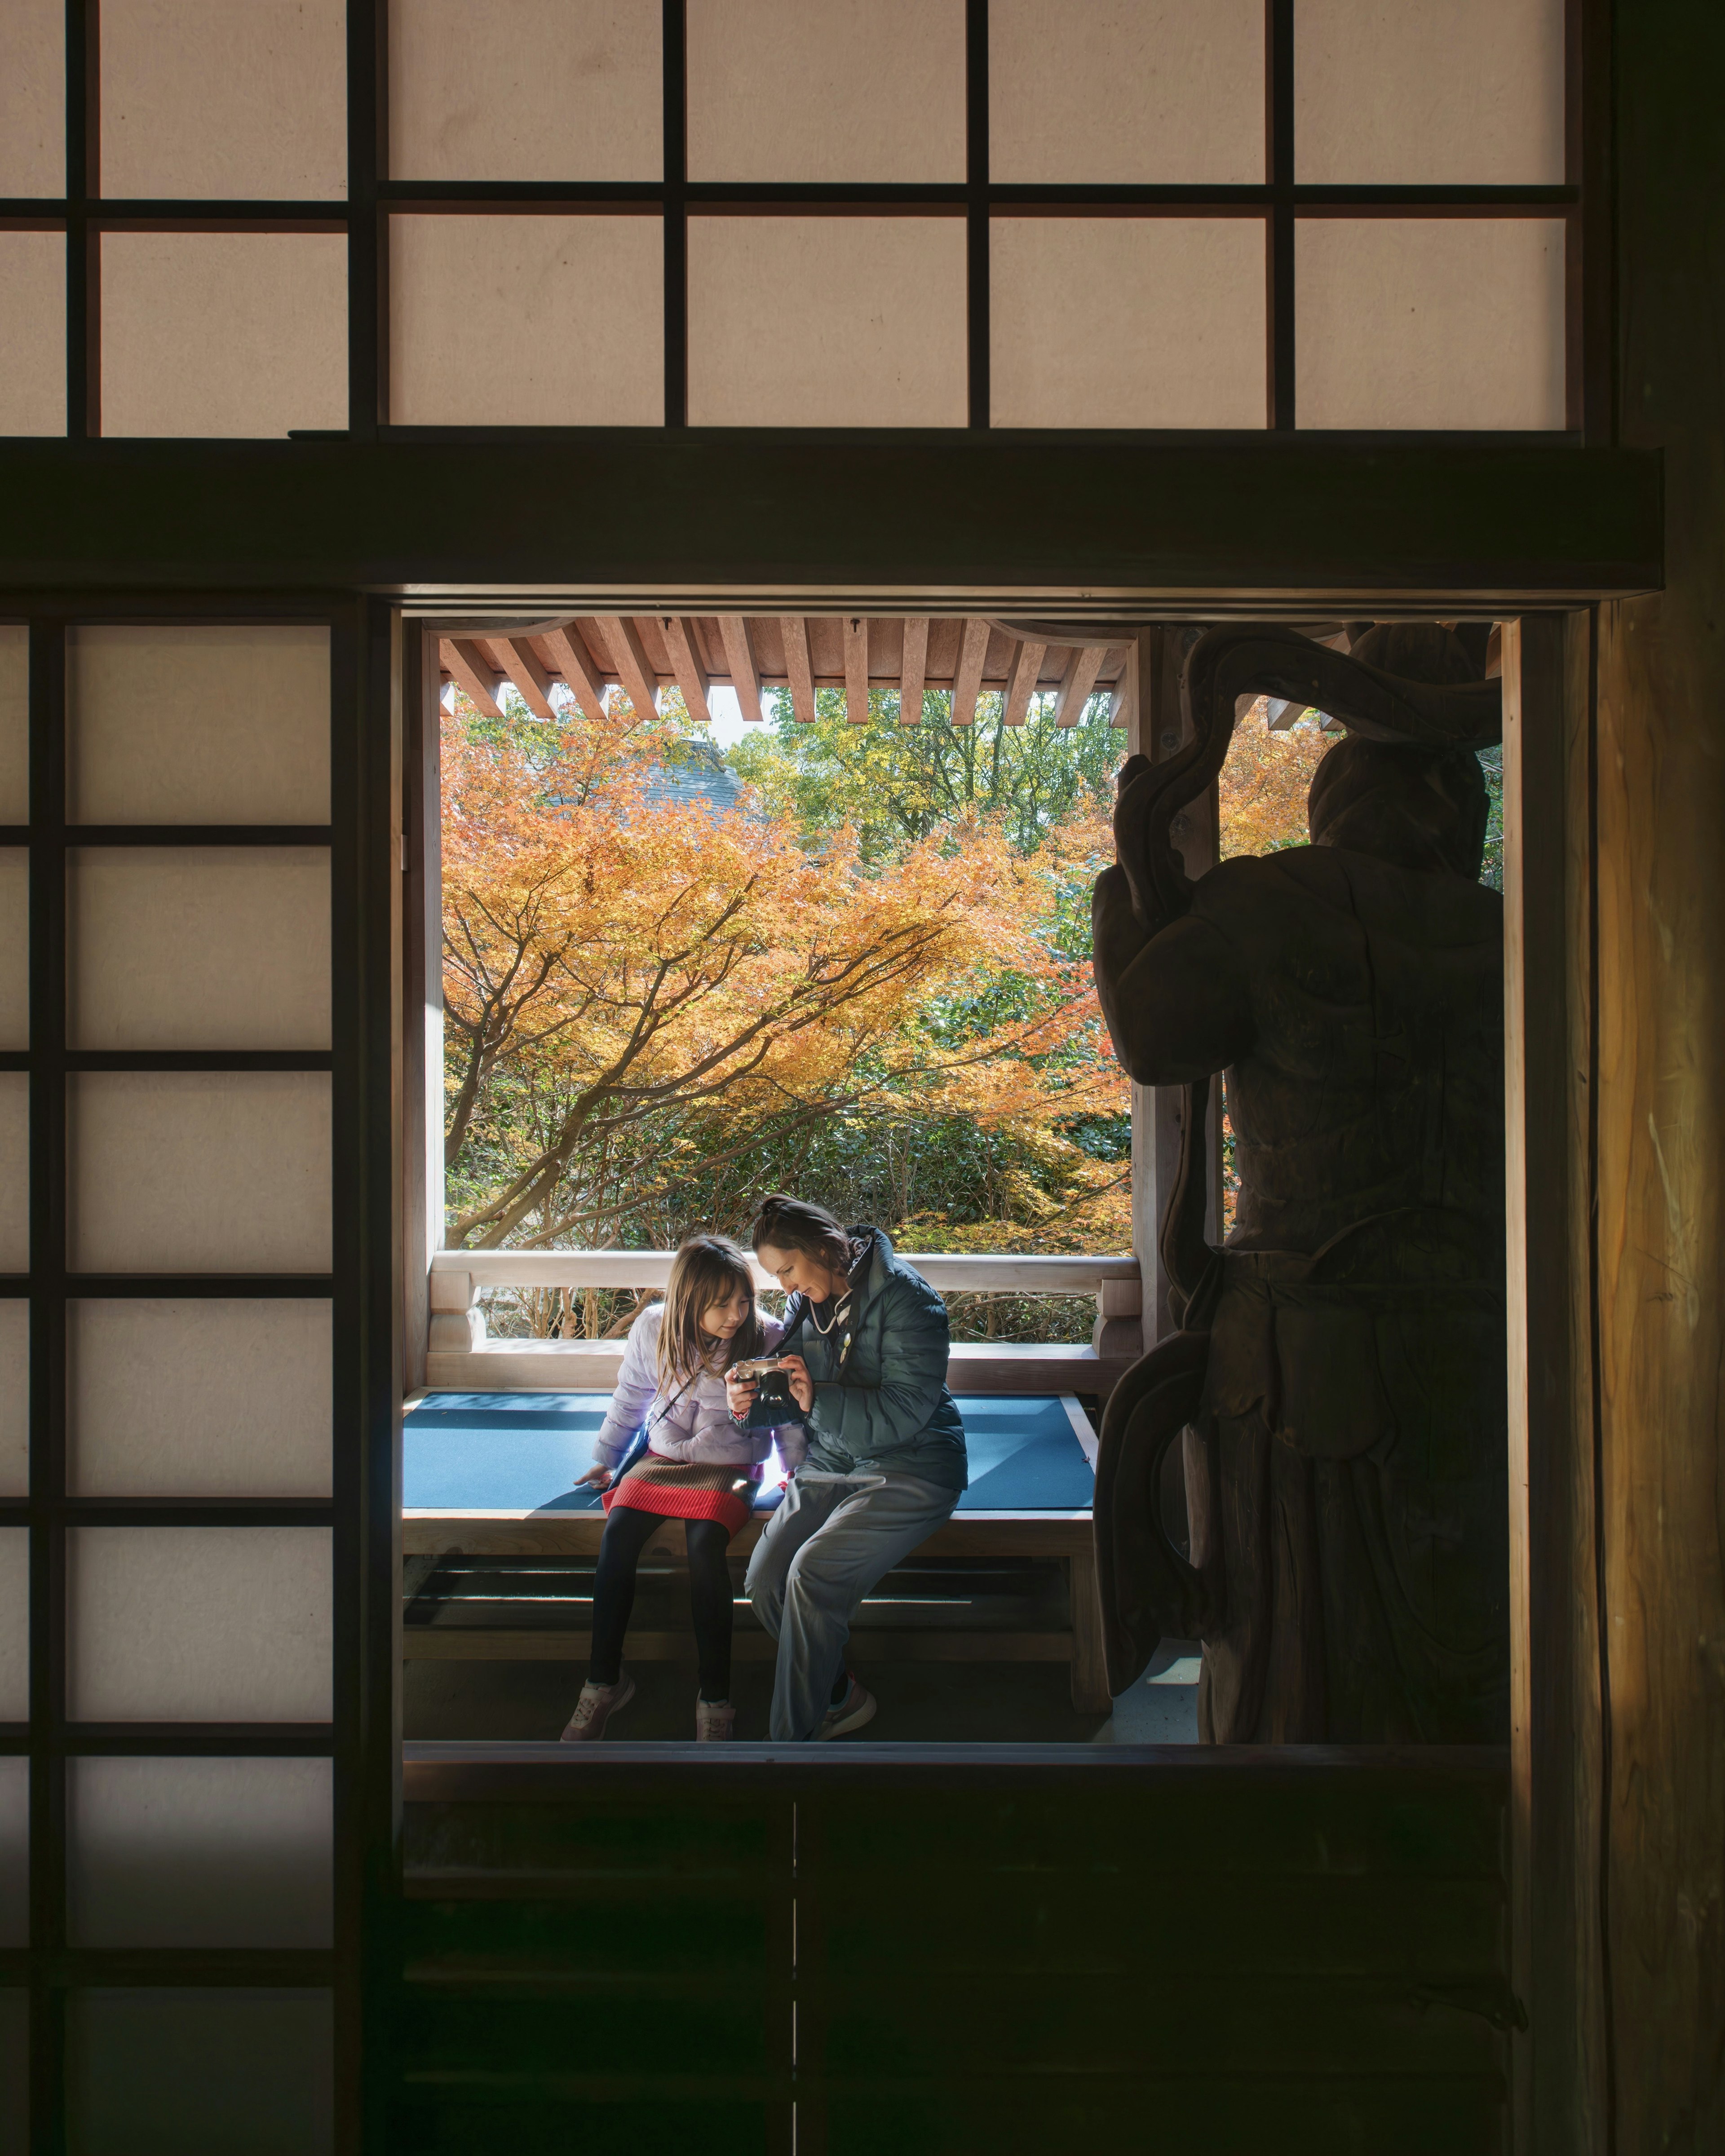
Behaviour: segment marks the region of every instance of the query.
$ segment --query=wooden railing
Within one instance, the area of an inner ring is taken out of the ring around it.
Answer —
[[[454,1251],[438,1252],[431,1260],[427,1383],[435,1389],[610,1389],[621,1354],[622,1340],[501,1339],[489,1335],[479,1298],[485,1290],[662,1290],[668,1282],[672,1251]],[[1141,1350],[1142,1275],[1134,1255],[901,1253],[901,1256],[941,1292],[968,1291],[1026,1295],[1095,1296],[1098,1312],[1089,1343],[958,1343],[952,1350],[948,1382],[973,1392],[1073,1391],[1106,1394]],[[757,1286],[770,1291],[778,1284],[756,1265],[752,1266]]]

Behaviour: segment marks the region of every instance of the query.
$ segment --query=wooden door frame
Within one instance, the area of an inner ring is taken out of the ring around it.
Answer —
[[[1602,1435],[1598,1390],[1597,1187],[1599,1050],[1596,771],[1598,609],[1524,614],[1504,628],[1503,855],[1512,1620],[1512,1967],[1521,2025],[1514,2046],[1516,2148],[1546,2156],[1596,2144],[1604,2110],[1608,2041],[1600,1826],[1610,1773],[1600,1561]]]
[[[1599,2010],[1598,1952],[1576,1949],[1598,1938],[1597,1845],[1584,1827],[1597,1799],[1599,1720],[1594,1553],[1597,1419],[1592,1408],[1592,1070],[1596,1065],[1592,792],[1594,609],[1508,616],[1503,628],[1506,1126],[1510,1368],[1512,1651],[1512,1903],[1516,2144],[1522,2152],[1566,2147],[1579,2121]],[[419,1252],[437,1238],[435,995],[427,992],[438,944],[436,696],[419,634],[401,638],[404,733],[403,1215],[408,1264],[402,1286],[409,1386],[428,1313]],[[1163,1178],[1152,1168],[1134,1182],[1147,1281],[1153,1276],[1155,1192]],[[1156,668],[1170,639],[1147,624],[1140,665]],[[1158,1112],[1145,1128],[1158,1156],[1172,1142]]]

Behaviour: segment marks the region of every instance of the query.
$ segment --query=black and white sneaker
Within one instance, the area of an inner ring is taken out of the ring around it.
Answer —
[[[816,1735],[820,1741],[838,1738],[868,1722],[875,1715],[877,1701],[852,1673],[845,1700],[828,1708]]]

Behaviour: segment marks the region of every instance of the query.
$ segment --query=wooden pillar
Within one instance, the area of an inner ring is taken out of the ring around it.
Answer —
[[[1590,1760],[1602,1890],[1596,1924],[1576,1942],[1604,1985],[1599,2070],[1584,2060],[1584,2087],[1609,2111],[1604,2132],[1573,2145],[1629,2156],[1725,2148],[1725,322],[1714,300],[1725,240],[1725,131],[1719,126],[1717,85],[1725,66],[1725,13],[1686,0],[1646,0],[1606,16],[1610,188],[1594,282],[1609,300],[1616,280],[1615,334],[1595,356],[1600,438],[1662,453],[1666,511],[1663,589],[1600,606],[1597,656],[1597,1019],[1594,1047],[1597,1373],[1595,1451],[1601,1730]]]
[[[1502,638],[1507,1183],[1512,1654],[1512,1983],[1527,2018],[1512,2044],[1517,2148],[1548,2156],[1598,2146],[1591,2077],[1598,2060],[1599,1999],[1593,1969],[1575,1943],[1597,1933],[1597,1840],[1593,1820],[1599,1730],[1594,1609],[1588,1052],[1591,1020],[1589,815],[1591,746],[1589,616],[1545,613],[1505,624]]]
[[[442,1247],[444,1213],[444,1136],[440,798],[439,679],[436,642],[408,623],[403,632],[403,775],[401,837],[403,886],[403,1200],[404,1377],[408,1392],[424,1385],[431,1322],[429,1281],[429,1255]]]

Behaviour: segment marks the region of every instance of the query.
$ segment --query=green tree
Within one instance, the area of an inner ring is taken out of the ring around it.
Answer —
[[[768,691],[763,701],[773,716],[732,750],[730,761],[773,813],[793,816],[811,848],[846,825],[857,829],[865,861],[893,859],[970,810],[997,820],[1018,852],[1034,852],[1053,829],[1079,809],[1103,810],[1111,806],[1114,774],[1124,753],[1125,735],[1108,724],[1106,697],[1093,698],[1079,725],[1060,728],[1051,724],[1052,696],[1033,698],[1025,725],[1008,727],[1002,721],[1003,697],[995,693],[979,697],[973,725],[953,726],[949,692],[929,693],[920,725],[896,724],[898,697],[889,690],[871,691],[870,725],[852,726],[845,719],[842,691],[817,691],[817,720],[807,726],[795,721],[788,691]]]

